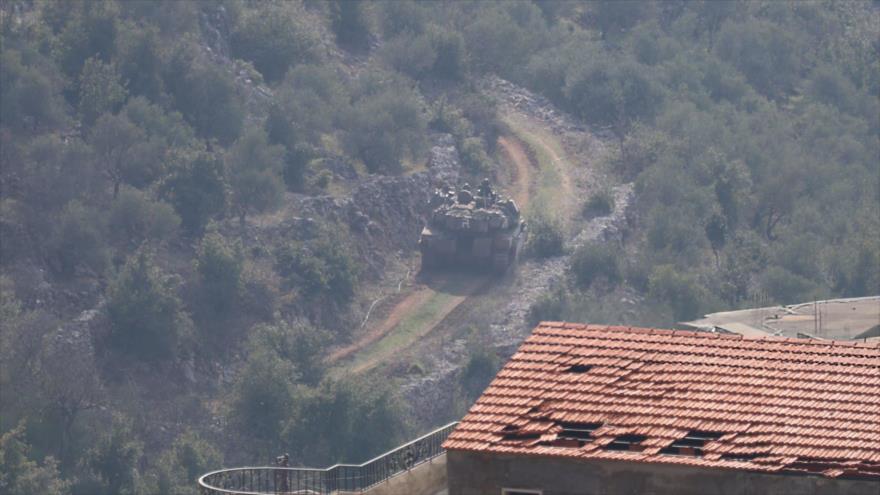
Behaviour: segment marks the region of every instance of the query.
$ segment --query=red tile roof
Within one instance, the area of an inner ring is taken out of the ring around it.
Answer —
[[[796,472],[880,479],[880,343],[766,337],[752,338],[729,334],[545,322],[540,324],[512,357],[443,445],[450,450],[679,464],[773,472]],[[640,435],[646,438],[629,448],[620,443],[607,447],[621,435]]]

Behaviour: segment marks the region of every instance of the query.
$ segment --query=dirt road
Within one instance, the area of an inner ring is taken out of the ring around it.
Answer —
[[[513,178],[513,183],[510,189],[509,193],[516,203],[522,207],[526,205],[529,201],[531,181],[531,170],[532,164],[527,153],[524,145],[519,139],[514,136],[502,136],[498,138],[497,144],[502,149],[502,154],[512,166]]]
[[[403,295],[389,301],[390,307],[386,307],[386,313],[367,325],[367,329],[354,343],[334,351],[327,359],[327,364],[349,372],[361,373],[381,364],[428,335],[468,299],[490,285],[492,277],[461,274],[432,274],[429,283],[419,282]],[[535,193],[541,196],[546,208],[561,208],[560,212],[566,211],[574,198],[573,187],[565,162],[548,138],[536,130],[519,124],[515,133],[499,137],[498,143],[502,161],[509,167],[511,178],[506,190],[522,209],[532,202]]]

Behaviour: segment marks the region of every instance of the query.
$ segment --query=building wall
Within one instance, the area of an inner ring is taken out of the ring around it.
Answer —
[[[505,456],[449,451],[447,457],[449,495],[501,495],[503,488],[543,490],[543,495],[690,495],[879,495],[880,482],[860,480],[839,480],[816,476],[755,473],[733,470],[697,468],[692,467],[615,461],[578,461],[566,459],[517,456]]]
[[[397,475],[365,492],[370,495],[433,495],[447,488],[446,454],[444,454],[403,473]]]

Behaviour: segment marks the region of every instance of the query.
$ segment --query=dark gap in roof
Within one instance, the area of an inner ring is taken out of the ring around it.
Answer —
[[[577,365],[573,365],[563,371],[566,373],[570,373],[579,374],[588,372],[593,367],[588,365],[579,364]]]
[[[644,441],[647,437],[643,435],[625,434],[626,435],[621,435],[614,439],[610,444],[606,445],[605,449],[615,451],[632,451],[639,452],[644,450],[644,446],[638,444]]]
[[[540,438],[540,434],[532,432],[524,432],[520,431],[520,427],[515,425],[506,425],[502,430],[503,435],[502,436],[502,440],[528,440]]]
[[[538,439],[541,435],[537,433],[512,432],[503,435],[503,440],[531,440]]]
[[[555,440],[541,443],[542,445],[558,447],[565,447],[576,448],[581,447],[589,441],[593,439],[591,433],[603,424],[601,423],[556,422],[562,429]]]
[[[714,432],[698,430],[692,430],[684,437],[675,441],[670,445],[660,451],[661,454],[678,455],[703,456],[703,448],[708,441],[716,440],[725,434],[721,432]]]
[[[721,455],[721,459],[725,460],[740,461],[750,461],[764,456],[764,454],[758,453],[726,453]]]
[[[599,423],[585,423],[563,422],[556,423],[562,428],[562,433],[561,431],[557,437],[582,440],[588,440],[592,438],[591,433],[602,425]]]

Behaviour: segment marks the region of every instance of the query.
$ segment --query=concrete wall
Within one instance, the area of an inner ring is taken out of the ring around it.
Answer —
[[[779,475],[746,472],[737,470],[712,469],[618,461],[596,461],[590,462],[560,459],[518,456],[500,456],[452,451],[447,453],[449,495],[501,495],[501,488],[541,489],[545,495],[765,495],[880,495],[880,482],[860,480],[836,480],[819,476]]]
[[[447,468],[446,455],[441,455],[431,461],[422,464],[409,471],[400,474],[367,491],[368,495],[434,495],[446,489],[447,485]]]

